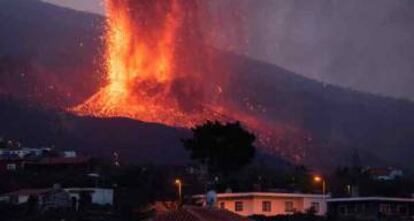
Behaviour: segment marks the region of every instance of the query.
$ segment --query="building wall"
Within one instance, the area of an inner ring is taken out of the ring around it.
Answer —
[[[113,203],[113,190],[111,189],[95,189],[95,191],[92,195],[92,202],[96,204],[103,205],[108,205],[106,204],[112,205]]]
[[[70,197],[69,193],[61,189],[57,189],[42,195],[39,200],[39,204],[40,206],[43,210],[47,210],[55,208],[69,208],[72,206]]]
[[[30,196],[26,195],[22,195],[17,197],[17,201],[16,204],[22,204],[27,203]]]
[[[326,201],[326,199],[320,198],[304,198],[304,207],[305,211],[304,212],[312,207],[312,203],[318,203],[319,207],[319,209],[320,210],[316,211],[316,215],[321,215],[319,216],[325,215],[327,214],[328,208]]]
[[[379,216],[384,217],[393,217],[393,220],[405,220],[404,218],[412,216],[414,214],[412,210],[414,205],[414,202],[375,201],[351,201],[349,202],[329,202],[329,216],[334,219],[340,218],[357,219],[370,219],[372,220],[378,218]],[[404,210],[400,209],[404,208]]]
[[[20,195],[18,196],[1,196],[0,198],[0,202],[8,203],[16,205],[21,204],[27,203],[29,198],[29,196],[27,195]]]
[[[217,203],[220,208],[223,208],[222,205],[224,202],[224,209],[226,209],[230,211],[238,214],[244,216],[249,216],[253,214],[254,214],[254,205],[253,198],[241,198],[239,199],[218,199]],[[236,202],[242,202],[243,204],[243,210],[241,211],[236,211],[236,210],[235,206]]]
[[[69,191],[70,196],[76,198],[78,201],[80,198],[80,193],[83,192],[89,192],[91,196],[91,199],[93,204],[104,205],[113,205],[113,201],[114,197],[113,189],[93,188],[67,188],[69,189],[65,189],[68,193]]]
[[[327,208],[325,200],[321,198],[310,198],[288,197],[273,197],[251,196],[253,197],[235,198],[218,198],[217,203],[218,207],[222,207],[223,203],[225,209],[243,216],[260,215],[270,216],[281,215],[293,214],[295,212],[299,212],[304,213],[311,208],[312,202],[319,203],[319,208],[318,215],[326,215]],[[243,202],[243,211],[236,211],[235,204],[236,206],[236,202]],[[263,202],[270,202],[270,211],[263,211]],[[287,202],[291,203],[294,210],[288,211],[286,207]]]

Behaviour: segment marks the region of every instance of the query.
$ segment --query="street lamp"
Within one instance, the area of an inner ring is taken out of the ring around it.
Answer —
[[[324,178],[320,176],[314,176],[313,180],[317,183],[322,183],[322,192],[324,196],[326,193],[326,182]]]
[[[182,196],[182,181],[180,179],[176,179],[175,182],[176,186],[177,184],[178,192],[178,200],[179,204],[181,204]]]

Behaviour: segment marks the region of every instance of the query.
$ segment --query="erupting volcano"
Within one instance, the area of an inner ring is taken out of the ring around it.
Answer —
[[[231,94],[232,87],[237,89],[237,85],[231,85],[229,81],[230,68],[221,60],[213,57],[215,50],[207,46],[209,42],[209,35],[204,12],[200,8],[200,2],[196,0],[175,0],[165,1],[143,0],[106,0],[107,17],[106,46],[106,79],[101,89],[94,95],[86,101],[73,109],[77,113],[81,115],[91,115],[101,117],[127,117],[147,122],[153,122],[178,127],[190,127],[208,120],[233,121],[238,120],[258,135],[261,144],[270,150],[290,156],[296,160],[302,157],[296,147],[281,149],[280,145],[286,129],[279,126],[274,122],[259,118],[256,114],[252,114],[252,109],[257,109],[254,104],[248,103],[242,107],[231,100],[238,95],[224,96]],[[260,113],[265,113],[264,107],[259,107]]]
[[[148,122],[153,122],[176,126],[187,127],[206,120],[218,118],[223,108],[213,105],[221,92],[222,85],[216,84],[214,79],[207,77],[210,68],[208,62],[208,52],[203,42],[204,38],[198,28],[197,2],[184,0],[159,1],[147,0],[132,1],[116,0],[106,0],[107,11],[106,54],[106,66],[107,74],[106,85],[87,101],[74,109],[77,113],[107,117],[112,116],[121,116],[133,118]]]

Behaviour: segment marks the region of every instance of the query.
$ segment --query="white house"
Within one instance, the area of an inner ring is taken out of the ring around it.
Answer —
[[[378,220],[379,215],[384,220],[413,220],[414,214],[414,198],[405,198],[385,197],[380,197],[372,196],[368,197],[360,197],[338,198],[327,199],[330,217],[334,219],[359,220]]]
[[[0,195],[0,201],[16,205],[28,203],[31,197],[35,200],[39,208],[39,209],[46,210],[53,208],[67,208],[71,207],[71,202],[68,193],[62,189],[61,189],[59,185],[54,185],[54,188],[38,189],[24,189]]]
[[[59,206],[64,205],[76,206],[76,208],[79,208],[79,199],[81,198],[81,194],[84,193],[89,195],[92,204],[103,205],[113,205],[114,193],[113,189],[95,188],[69,188],[61,189],[55,188],[39,189],[25,189],[0,195],[0,202],[3,202],[15,204],[22,204],[27,203],[30,197],[35,197],[39,199],[39,204],[42,206],[46,206],[50,207],[49,203],[50,204]]]
[[[12,192],[7,193],[0,195],[0,201],[17,205],[20,204],[27,203],[29,199],[30,196],[38,197],[46,194],[52,189],[48,188],[46,189],[24,189]]]
[[[20,158],[24,158],[29,155],[33,155],[33,156],[37,157],[41,156],[44,151],[50,151],[50,148],[32,148],[24,147],[22,148],[15,148],[1,149],[0,152],[0,157],[5,158],[13,157],[14,156]]]
[[[77,155],[76,151],[70,150],[64,150],[66,151],[62,151],[61,153],[64,158],[76,158],[77,156]]]
[[[78,203],[82,193],[86,193],[90,195],[91,197],[91,202],[92,204],[103,205],[113,205],[114,196],[114,192],[113,189],[97,188],[65,188],[65,191],[69,193],[71,199],[76,199],[76,208],[78,208]]]
[[[313,194],[291,193],[256,192],[248,192],[246,193],[227,193],[217,194],[217,206],[220,208],[225,209],[243,216],[262,215],[266,216],[287,215],[299,212],[301,213],[305,213],[311,209],[314,209],[316,215],[326,215],[327,211],[327,205],[326,200],[328,197],[327,195]],[[203,205],[206,205],[205,195],[199,195],[194,197],[199,199]]]

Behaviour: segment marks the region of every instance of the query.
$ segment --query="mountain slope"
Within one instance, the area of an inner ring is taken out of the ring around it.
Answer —
[[[92,156],[112,158],[112,153],[117,152],[120,156],[120,160],[126,162],[138,163],[153,162],[161,164],[166,163],[181,163],[187,161],[188,157],[181,145],[180,138],[184,138],[189,135],[187,130],[168,127],[162,125],[146,123],[136,121],[122,118],[102,119],[90,117],[80,117],[53,109],[42,108],[36,105],[29,105],[23,101],[19,101],[15,99],[0,97],[0,122],[2,122],[0,129],[0,135],[22,141],[24,145],[37,147],[44,146],[54,146],[61,149],[74,149]]]
[[[362,155],[363,159],[373,163],[401,165],[410,165],[411,156],[414,151],[412,147],[414,140],[412,136],[414,132],[414,103],[407,101],[377,96],[328,85],[307,79],[276,66],[238,56],[232,56],[226,55],[226,60],[232,64],[234,73],[232,81],[239,89],[238,94],[228,95],[243,98],[251,98],[250,102],[266,107],[266,113],[260,113],[259,115],[271,122],[281,122],[295,128],[299,128],[311,133],[313,141],[306,147],[307,161],[313,164],[329,162],[326,166],[346,162],[356,149]],[[244,105],[240,99],[240,107]]]
[[[35,0],[0,0],[0,26],[1,30],[0,41],[0,69],[2,73],[0,77],[0,93],[16,93],[17,90],[10,90],[10,87],[24,85],[25,94],[20,92],[19,96],[38,100],[44,103],[66,105],[79,102],[79,98],[85,98],[94,88],[100,80],[99,70],[102,52],[101,47],[102,43],[101,34],[104,28],[104,19],[99,16],[61,8]],[[25,84],[28,78],[35,83]]]
[[[17,100],[12,97],[0,97],[0,122],[2,122],[0,129],[0,136],[14,139],[18,141],[23,141],[25,146],[38,147],[44,146],[53,147],[60,149],[68,149],[75,150],[93,157],[100,157],[112,159],[115,152],[119,155],[120,163],[169,165],[173,164],[177,165],[181,165],[190,161],[189,155],[183,147],[180,140],[186,138],[190,135],[190,131],[182,128],[174,128],[158,124],[146,123],[134,120],[123,118],[107,118],[81,117],[56,109],[44,108],[34,104],[30,104],[22,100]],[[284,167],[289,165],[286,161],[274,156],[266,154],[259,150],[256,156],[256,162],[263,163],[274,166]]]

